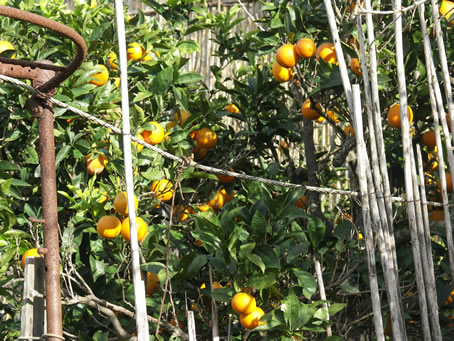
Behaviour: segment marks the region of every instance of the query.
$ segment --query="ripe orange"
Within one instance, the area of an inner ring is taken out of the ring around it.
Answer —
[[[160,53],[156,51],[152,51],[152,50],[148,52],[144,51],[144,56],[141,60],[141,62],[143,62],[151,60],[159,60],[160,57]]]
[[[228,194],[224,188],[222,189],[216,193],[215,197],[206,204],[211,207],[214,211],[221,209],[224,205],[233,199],[233,194]]]
[[[195,213],[194,209],[190,206],[185,208],[180,212],[179,212],[178,216],[178,220],[179,222],[183,222],[190,218],[190,216],[188,215]]]
[[[90,175],[99,174],[104,170],[105,166],[108,162],[107,158],[104,154],[100,153],[99,153],[98,157],[94,159],[91,159],[91,154],[88,154],[85,158],[86,160],[87,170]]]
[[[154,197],[162,201],[168,201],[171,199],[174,192],[173,185],[169,180],[165,179],[160,179],[162,180],[157,180],[152,183],[151,187],[151,191]]]
[[[283,67],[276,62],[273,64],[272,71],[273,76],[277,82],[286,82],[292,79],[293,77],[293,71],[291,68],[287,68]]]
[[[277,63],[283,67],[287,68],[291,68],[295,66],[297,63],[299,58],[294,45],[290,44],[283,44],[277,51],[276,55],[276,59]]]
[[[263,310],[261,308],[257,307],[250,313],[248,314],[240,314],[240,322],[243,327],[249,329],[253,329],[260,325],[264,322],[260,322],[260,318],[265,314]]]
[[[142,58],[146,52],[140,44],[136,42],[135,42],[128,44],[127,55],[127,60],[132,60],[136,61]]]
[[[422,139],[423,144],[432,149],[433,148],[436,146],[436,135],[434,130],[429,130],[423,134]]]
[[[117,57],[116,53],[112,51],[112,52],[109,53],[106,63],[109,68],[114,70],[118,70],[118,66],[116,62],[117,58]]]
[[[328,118],[329,118],[336,123],[339,123],[340,121],[337,115],[336,116],[336,112],[332,110],[328,110],[327,114]]]
[[[225,106],[225,110],[233,114],[237,114],[241,111],[239,109],[236,105],[232,103],[233,104],[229,104]]]
[[[197,207],[200,210],[198,211],[204,212],[211,211],[213,210],[211,206],[207,204],[202,204],[204,205],[201,205]]]
[[[312,120],[318,119],[320,117],[319,113],[315,110],[311,108],[311,100],[309,99],[307,99],[303,104],[301,108],[302,115],[307,119]],[[322,110],[322,109],[319,103],[317,103],[316,106],[321,112]]]
[[[149,123],[152,125],[152,130],[143,130],[141,134],[143,137],[145,142],[154,145],[161,143],[164,139],[165,135],[164,129],[162,127],[158,122],[153,121]]]
[[[236,293],[232,299],[231,303],[232,309],[236,312],[240,314],[249,314],[251,313],[255,310],[256,306],[256,301],[254,297],[248,294],[243,292],[238,292],[240,293]]]
[[[146,293],[147,295],[151,296],[160,289],[160,284],[158,276],[156,274],[149,272],[147,272],[147,276]]]
[[[355,136],[355,132],[353,127],[350,125],[349,125],[344,128],[344,133],[348,136],[354,137]]]
[[[187,120],[191,115],[191,113],[187,112],[180,108],[179,113],[175,113],[174,118],[174,122],[175,122],[181,126],[179,127],[183,127]]]
[[[450,173],[445,173],[446,181],[447,192],[450,193],[452,192],[453,187],[452,178]],[[441,190],[441,182],[439,178],[437,181],[437,187],[440,192]]]
[[[100,236],[106,238],[111,239],[117,237],[120,233],[122,224],[118,218],[114,216],[104,216],[98,221],[97,226],[97,231]]]
[[[351,48],[359,50],[360,48],[360,46],[358,40],[354,37],[352,36],[349,40],[349,44]]]
[[[224,184],[228,184],[234,181],[235,177],[233,176],[226,175],[222,174],[220,174],[217,176],[220,182]],[[231,170],[229,171],[234,172],[234,169],[232,168],[229,169]]]
[[[362,73],[360,65],[358,58],[352,58],[351,60],[350,67],[351,71],[357,75],[358,76],[362,76],[363,73]]]
[[[137,152],[141,152],[143,149],[144,147],[145,146],[134,141],[132,143],[135,148],[136,148]],[[136,138],[140,140],[145,141],[143,136],[141,135],[143,134],[138,134],[137,133]]]
[[[215,147],[217,143],[217,136],[215,132],[209,128],[203,128],[199,130],[198,129],[196,136],[196,143],[198,148],[205,148],[209,149]]]
[[[127,196],[126,192],[121,192],[116,195],[116,196],[114,200],[114,210],[119,213],[125,216],[128,215],[128,209]],[[135,210],[137,210],[138,206],[138,201],[136,196],[134,194],[134,202]]]
[[[400,113],[400,104],[398,103],[394,103],[390,108],[388,112],[388,117],[387,115],[388,122],[391,126],[397,128],[401,128]],[[408,111],[409,123],[411,124],[413,120],[413,113],[412,109],[408,106]]]
[[[109,77],[109,72],[107,68],[103,65],[102,64],[98,64],[97,69],[100,69],[101,71],[90,76],[93,78],[88,82],[91,84],[93,84],[97,86],[101,86],[105,84],[108,81]]]
[[[4,57],[8,57],[12,59],[13,59],[16,57],[16,53],[12,54],[15,50],[15,49],[11,43],[3,40],[4,41],[0,41],[0,54],[1,54],[6,51],[10,51],[10,52],[6,54],[6,52]]]
[[[314,56],[316,51],[316,46],[313,40],[309,38],[301,38],[297,43],[295,49],[298,56],[302,58],[310,58]]]
[[[147,223],[141,218],[140,217],[136,217],[136,222],[137,236],[138,242],[140,242],[144,240],[146,236],[148,231],[147,227]],[[129,217],[128,217],[123,220],[123,221],[121,225],[121,233],[123,237],[126,241],[130,241],[130,228]]]
[[[320,57],[325,63],[331,63],[337,65],[338,63],[334,45],[333,43],[325,42],[318,46],[318,47],[316,51],[316,57],[317,61],[320,61]]]
[[[194,159],[197,161],[203,160],[207,155],[208,153],[208,149],[206,148],[198,148],[197,146],[192,150],[194,157]]]
[[[28,250],[23,254],[21,264],[22,264],[22,268],[25,268],[26,262],[26,258],[29,257],[41,257],[41,256],[38,252],[37,248],[33,248]]]
[[[303,195],[297,200],[296,205],[296,206],[300,208],[305,209],[307,208],[307,196],[305,195]]]
[[[439,10],[441,15],[443,15],[448,22],[449,24],[453,25],[454,23],[454,2],[446,0],[443,0],[441,3],[440,9]],[[448,19],[452,18],[451,19],[451,20]]]

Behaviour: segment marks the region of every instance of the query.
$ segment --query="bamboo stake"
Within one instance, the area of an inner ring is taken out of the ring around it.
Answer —
[[[212,327],[212,340],[214,341],[218,341],[220,340],[219,335],[218,316],[218,312],[216,304],[216,301],[213,299],[211,299]],[[210,264],[209,267],[209,274],[211,293],[214,289],[213,286],[212,269]]]
[[[319,286],[320,296],[321,300],[327,301],[325,290],[325,289],[321,267],[320,262],[315,254],[313,258],[317,280]],[[327,317],[327,321],[329,321],[328,303],[323,303],[322,305],[323,307],[326,311]],[[332,336],[332,332],[331,327],[329,324],[326,328],[326,332],[327,336],[328,337]]]
[[[371,297],[376,337],[377,341],[385,341],[380,300],[376,268],[374,238],[371,223],[368,193],[367,177],[366,172],[369,167],[369,163],[367,159],[367,152],[364,141],[360,99],[360,94],[359,85],[353,84],[353,123],[356,137],[358,165],[358,173],[361,196],[361,203],[363,222],[363,228],[365,235],[365,239],[367,255],[371,293]]]
[[[409,117],[408,116],[407,97],[402,34],[402,14],[398,11],[401,7],[401,0],[394,0],[393,3],[395,26],[396,61],[399,91],[400,111],[401,126],[403,150],[405,179],[405,185],[407,204],[407,210],[412,243],[412,249],[416,275],[416,280],[419,294],[418,296],[419,300],[424,340],[429,341],[431,340],[426,301],[425,296],[425,288],[421,258],[421,252],[416,229],[417,223],[414,199],[413,184],[416,180],[415,174],[412,168],[411,160],[413,152],[411,141]]]
[[[137,337],[138,341],[147,341],[149,338],[144,282],[141,277],[140,268],[139,249],[137,236],[136,215],[134,201],[134,190],[131,149],[130,135],[129,100],[128,95],[126,45],[125,33],[123,4],[121,0],[115,0],[119,51],[120,67],[121,98],[123,133],[123,144],[126,188],[130,227],[130,240],[132,259],[132,267],[135,302]]]

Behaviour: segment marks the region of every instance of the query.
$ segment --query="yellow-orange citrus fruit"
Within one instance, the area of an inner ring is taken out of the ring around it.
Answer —
[[[184,208],[181,212],[179,212],[178,216],[178,220],[179,222],[183,222],[190,218],[190,214],[196,213],[195,212],[193,208],[189,206],[189,207]]]
[[[114,83],[114,84],[118,89],[120,86],[120,82],[121,84],[120,79],[120,77],[113,77],[112,79]]]
[[[112,52],[109,53],[106,63],[109,68],[114,70],[118,70],[118,66],[116,62],[117,58],[117,57],[116,53],[112,51]]]
[[[144,147],[145,146],[134,141],[132,143],[135,148],[136,148],[137,152],[141,152],[143,149]],[[138,134],[137,133],[136,138],[140,140],[145,141],[145,140],[142,134]]]
[[[159,60],[160,56],[160,53],[156,51],[150,51],[148,52],[144,51],[145,55],[144,56],[141,60],[141,62],[143,62],[151,60]]]
[[[349,40],[349,44],[351,48],[359,50],[360,48],[360,46],[358,40],[354,37],[352,36]]]
[[[136,217],[136,222],[137,236],[138,242],[140,242],[144,240],[147,234],[147,224],[142,218],[138,217]],[[123,221],[121,225],[121,233],[124,239],[128,241],[130,241],[130,228],[129,217],[128,217],[123,220]]]
[[[249,329],[253,329],[260,325],[264,322],[260,322],[260,318],[265,314],[263,310],[261,308],[257,307],[250,313],[248,314],[240,314],[240,322],[243,327]]]
[[[194,140],[195,140],[196,136],[198,130],[193,130],[189,133],[189,137]]]
[[[209,128],[202,128],[197,131],[196,138],[196,143],[198,148],[205,148],[209,149],[215,147],[217,143],[217,136],[215,132]]]
[[[393,127],[397,128],[401,128],[400,111],[400,104],[398,103],[394,103],[390,108],[387,115],[388,123]],[[413,113],[412,109],[408,106],[408,113],[409,123],[411,124],[413,120]]]
[[[10,51],[10,52],[7,56],[6,53],[4,57],[8,57],[12,59],[13,59],[16,57],[16,53],[12,54],[15,50],[15,49],[11,43],[3,40],[4,41],[0,41],[0,54],[1,54],[6,51]]]
[[[224,184],[228,184],[234,181],[235,177],[233,176],[226,175],[222,174],[220,174],[217,176],[220,182]],[[234,172],[234,169],[232,168],[229,169],[231,170],[229,171]]]
[[[307,196],[305,195],[303,195],[297,200],[296,205],[296,206],[300,208],[305,209],[307,208]]]
[[[120,234],[121,228],[121,223],[119,219],[117,217],[113,216],[104,216],[98,221],[97,226],[97,231],[99,235],[105,238],[111,239],[116,237]]]
[[[224,205],[233,199],[233,194],[228,194],[224,188],[222,189],[216,193],[215,197],[207,203],[214,211],[221,209]]]
[[[114,200],[114,210],[119,213],[123,215],[128,215],[128,209],[127,196],[126,192],[121,192],[116,195],[116,196]],[[134,205],[136,211],[138,207],[138,201],[136,196],[134,194]]]
[[[292,79],[293,77],[293,71],[291,68],[287,68],[283,67],[276,62],[273,64],[272,71],[273,76],[277,82],[286,82]]]
[[[143,130],[141,134],[143,137],[145,142],[154,145],[161,143],[163,141],[165,134],[164,130],[160,124],[157,122],[153,121],[149,123],[153,126],[153,130]]]
[[[108,81],[109,77],[109,72],[107,68],[104,65],[100,64],[96,67],[99,69],[101,69],[101,71],[95,74],[91,75],[91,79],[92,78],[89,83],[97,86],[101,86],[105,84]]]
[[[329,118],[336,123],[339,123],[340,121],[337,115],[336,116],[336,112],[332,110],[328,110],[327,114],[328,118]]]
[[[154,197],[162,201],[168,201],[171,199],[174,192],[173,185],[169,180],[165,179],[160,179],[162,180],[157,180],[152,183],[151,187],[151,191]]]
[[[168,131],[170,130],[177,125],[177,122],[175,121],[170,121],[172,122],[168,122],[165,127],[167,132]]]
[[[235,104],[231,103],[232,104],[229,104],[225,106],[225,110],[233,114],[237,114],[241,111],[239,109]]]
[[[247,314],[251,313],[255,310],[256,306],[256,301],[254,297],[248,294],[243,292],[238,292],[240,293],[236,293],[232,299],[231,303],[232,309],[236,312],[240,314]]]
[[[318,112],[314,109],[311,108],[311,100],[309,99],[307,99],[303,104],[301,108],[302,115],[307,119],[312,120],[318,119],[320,116]],[[322,109],[319,103],[317,103],[316,106],[321,112],[322,110]]]
[[[362,76],[363,73],[362,73],[360,65],[358,58],[352,58],[351,60],[350,67],[351,71],[357,75],[358,76]]]
[[[286,68],[290,68],[294,67],[297,63],[299,58],[297,54],[295,46],[291,44],[283,44],[277,51],[276,56],[276,60],[281,66]]]
[[[195,240],[195,242],[194,242],[196,246],[201,247],[203,244],[203,242],[199,240]]]
[[[445,173],[446,181],[447,192],[449,193],[452,192],[453,187],[452,178],[450,173]],[[437,181],[437,187],[440,192],[441,190],[441,181],[439,178]]]
[[[194,159],[197,161],[203,160],[207,155],[208,153],[208,149],[206,148],[200,148],[196,146],[193,150]]]
[[[344,133],[348,136],[354,137],[355,136],[355,132],[353,127],[350,125],[349,125],[344,128]]]
[[[427,165],[429,166],[429,169],[426,170],[433,171],[438,169],[438,162],[437,158],[436,147],[434,149],[434,153],[428,153],[427,156],[428,160],[427,164],[423,161],[423,165],[425,169]]]
[[[135,42],[128,44],[127,55],[127,60],[132,60],[136,61],[142,58],[146,52],[140,44],[136,42]]]
[[[90,175],[99,174],[104,170],[105,166],[108,162],[107,158],[104,154],[100,153],[97,158],[93,159],[91,159],[91,154],[88,154],[85,158],[86,160],[87,170]]]
[[[453,25],[454,23],[454,2],[446,0],[443,0],[441,3],[440,10],[439,8],[440,14],[444,16],[446,20],[448,20],[449,24]],[[448,19],[450,19],[451,17],[451,20]]]
[[[198,211],[204,212],[211,211],[213,210],[211,206],[207,204],[202,204],[204,205],[201,205],[197,207],[200,210]]]
[[[318,62],[321,58],[325,63],[331,63],[337,65],[338,63],[334,45],[333,43],[325,42],[318,46],[318,47],[316,51],[316,58]]]
[[[310,58],[314,56],[316,52],[316,46],[313,40],[309,38],[303,38],[299,40],[298,41],[295,47],[296,52],[300,58]]]
[[[22,264],[22,268],[25,268],[26,262],[27,257],[41,257],[41,256],[38,252],[37,248],[33,248],[28,250],[23,254],[21,264]]]
[[[434,130],[429,130],[423,134],[422,139],[423,144],[430,148],[434,148],[436,145],[436,135]]]
[[[175,122],[181,126],[179,127],[183,127],[188,119],[191,115],[191,113],[187,112],[180,108],[179,113],[175,113],[174,118],[174,122]]]
[[[146,294],[150,296],[152,295],[160,289],[160,284],[158,276],[156,274],[149,272],[147,272],[147,277]]]

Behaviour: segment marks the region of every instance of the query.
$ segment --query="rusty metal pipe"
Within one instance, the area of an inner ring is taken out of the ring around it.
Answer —
[[[33,115],[37,117],[39,122],[40,161],[41,171],[42,200],[44,227],[44,240],[47,251],[45,258],[45,266],[47,329],[48,341],[56,341],[61,339],[51,335],[62,336],[62,316],[59,267],[60,262],[59,255],[59,235],[58,216],[57,197],[56,174],[55,149],[53,129],[54,129],[53,105],[47,100],[34,96],[30,101],[30,105]],[[55,76],[55,72],[51,70],[44,70],[38,69],[40,72],[37,79],[33,80],[33,85],[36,87],[46,83]]]

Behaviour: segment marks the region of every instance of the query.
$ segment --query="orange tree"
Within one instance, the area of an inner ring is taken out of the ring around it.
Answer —
[[[177,338],[175,321],[186,322],[185,306],[195,311],[198,340],[211,338],[211,311],[209,299],[214,298],[218,309],[220,335],[225,335],[232,322],[231,339],[240,340],[245,332],[244,326],[255,326],[249,339],[284,340],[310,338],[314,340],[352,339],[373,331],[359,204],[348,196],[331,203],[328,196],[239,179],[223,184],[218,177],[180,164],[133,143],[134,191],[138,199],[137,213],[148,230],[141,245],[143,275],[147,280],[148,315],[158,318],[168,266],[171,289],[164,303],[164,326],[158,339]],[[214,15],[205,4],[195,1],[172,1],[165,4],[144,0],[154,11],[152,18],[140,13],[127,17],[128,82],[133,134],[163,150],[182,157],[192,157],[204,164],[273,180],[318,186],[347,186],[345,180],[356,190],[355,159],[347,156],[354,147],[354,137],[343,132],[351,122],[336,63],[329,49],[301,57],[292,70],[280,65],[278,78],[273,68],[276,52],[283,44],[295,44],[304,37],[314,41],[317,46],[331,42],[322,1],[307,1],[263,3],[260,18],[248,33],[241,28],[246,18],[240,5]],[[98,222],[107,215],[125,219],[113,203],[118,193],[125,192],[122,139],[104,127],[63,109],[55,108],[55,130],[62,269],[64,331],[83,340],[103,340],[118,334],[124,337],[134,334],[135,322],[130,313],[134,301],[130,266],[130,247],[122,237],[104,238],[97,232],[110,228]],[[1,134],[0,189],[0,264],[2,300],[0,334],[6,341],[19,336],[18,312],[21,306],[20,256],[28,249],[43,245],[41,226],[28,221],[41,216],[37,126],[27,107],[28,93],[2,82]],[[80,69],[57,89],[55,97],[116,126],[121,126],[117,36],[113,8],[107,1],[77,2],[72,10],[65,8],[62,1],[8,1],[9,5],[19,7],[62,22],[82,34],[88,46],[88,57]],[[66,65],[75,48],[66,40],[38,28],[2,18],[2,37],[15,47],[16,57],[30,60],[47,59]],[[396,102],[397,84],[390,43],[391,32],[380,37],[379,74],[386,148],[394,190],[402,190],[402,160],[399,130],[386,125],[386,109]],[[425,75],[420,36],[409,29],[419,23],[409,20],[408,75],[416,77],[411,86],[409,104],[415,112],[415,140],[421,139],[430,122],[424,80],[418,76]],[[406,218],[403,207],[396,206],[396,229],[403,228],[398,240],[400,268],[405,306],[415,330],[419,322],[416,296],[406,295],[415,288]],[[219,63],[210,67],[215,83],[211,89],[200,74],[187,69],[191,58],[202,64],[199,44],[189,36],[197,32],[211,32]],[[234,313],[230,301],[238,290],[252,294],[265,314],[258,322]],[[343,47],[348,60],[358,57],[355,28],[347,4],[340,6]],[[444,302],[452,290],[443,269],[447,268],[442,241],[435,249],[440,302]],[[322,262],[330,320],[323,306],[314,274],[314,257]],[[337,139],[328,147],[314,143],[314,128],[329,124]],[[301,105],[309,98],[320,117],[313,121],[302,118]],[[110,319],[98,308],[99,299],[112,303]],[[350,74],[351,79],[362,83],[357,67]],[[334,336],[325,338],[325,328],[331,324]],[[217,290],[209,290],[210,270]],[[443,318],[450,316],[450,307],[443,306]],[[103,69],[106,65],[110,76],[97,76]],[[112,319],[118,319],[122,329],[112,326]],[[444,238],[440,225],[435,225],[440,239]],[[174,218],[167,241],[170,215]],[[168,200],[175,194],[175,206]],[[388,311],[384,300],[383,316]]]

